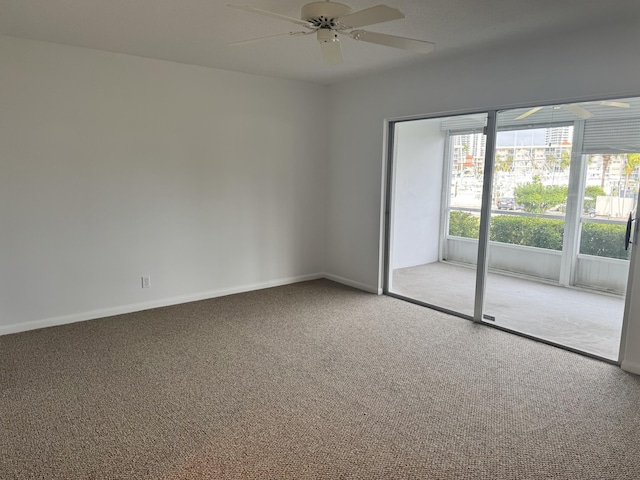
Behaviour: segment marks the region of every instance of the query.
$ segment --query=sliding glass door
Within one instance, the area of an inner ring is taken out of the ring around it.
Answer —
[[[393,127],[393,150],[389,164],[387,268],[386,292],[472,319],[616,362],[618,357],[630,256],[624,245],[628,216],[636,210],[640,163],[640,98],[578,103],[398,122]]]
[[[391,204],[387,289],[389,293],[407,297],[430,306],[472,317],[474,310],[474,294],[476,286],[476,262],[478,253],[479,222],[483,184],[486,114],[478,114],[403,122],[395,124],[391,189]],[[461,239],[453,244],[446,240],[452,235]]]
[[[497,117],[498,129],[494,162],[489,249],[483,320],[502,327],[611,360],[617,360],[619,347],[629,264],[629,251],[625,250],[624,240],[627,218],[635,209],[638,189],[635,154],[640,148],[637,117],[628,117],[637,99],[611,102],[591,102],[501,111]]]

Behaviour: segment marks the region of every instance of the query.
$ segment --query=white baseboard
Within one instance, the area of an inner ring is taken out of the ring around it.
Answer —
[[[368,292],[380,295],[383,291],[377,287],[368,285],[339,276],[327,273],[317,273],[279,279],[271,281],[240,286],[231,288],[188,295],[104,309],[95,310],[76,314],[55,317],[4,326],[0,326],[0,336],[38,329],[97,319],[162,307],[186,303],[274,287],[323,278]],[[634,362],[624,361],[620,364],[622,369],[630,373],[640,375],[640,364]]]
[[[0,336],[10,334],[18,333],[31,330],[62,325],[140,311],[156,308],[180,304],[203,300],[240,293],[285,285],[306,281],[325,278],[325,274],[318,273],[278,279],[271,281],[240,286],[227,289],[205,292],[133,304],[110,308],[96,310],[15,324],[0,326]]]
[[[626,371],[633,374],[640,375],[640,364],[633,362],[623,361],[621,364],[621,368]]]
[[[377,287],[375,287],[358,282],[339,276],[327,273],[324,273],[323,277],[330,280],[368,292],[380,295],[383,292]]]

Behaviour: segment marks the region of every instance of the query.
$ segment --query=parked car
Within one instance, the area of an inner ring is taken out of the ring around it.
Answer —
[[[516,202],[514,197],[501,197],[497,202],[497,207],[500,211],[502,209],[511,210],[516,210],[520,209],[520,207]]]

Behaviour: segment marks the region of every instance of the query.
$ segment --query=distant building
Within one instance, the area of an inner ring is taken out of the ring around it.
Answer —
[[[573,137],[573,125],[567,125],[569,126],[553,127],[546,129],[545,136],[545,144],[549,146],[557,146],[565,144],[571,144]]]
[[[478,133],[470,133],[468,134],[456,135],[452,136],[453,142],[453,153],[454,169],[459,172],[463,172],[466,169],[470,169],[478,173],[483,170],[486,145],[486,137]]]

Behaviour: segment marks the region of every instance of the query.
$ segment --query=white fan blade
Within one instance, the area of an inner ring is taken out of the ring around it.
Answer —
[[[357,28],[393,20],[405,18],[404,14],[398,10],[384,5],[376,6],[361,10],[338,18],[337,22],[346,29]]]
[[[564,108],[572,113],[578,117],[582,119],[586,119],[590,118],[594,116],[592,113],[580,106],[576,104],[566,104],[568,105],[563,105]]]
[[[425,54],[433,51],[435,47],[434,43],[391,35],[364,31],[362,30],[351,31],[350,35],[353,39],[357,40],[396,48],[403,49]]]
[[[272,35],[270,36],[256,38],[239,41],[228,43],[229,46],[240,46],[258,42],[265,40],[287,36],[297,36],[308,35],[309,33],[313,33],[313,31],[308,32],[292,32]]]
[[[340,42],[337,40],[332,41],[320,42],[321,49],[325,63],[329,65],[335,65],[343,63],[343,57]]]
[[[524,119],[533,114],[541,110],[544,107],[535,107],[522,114],[514,119],[516,120],[520,120]]]
[[[597,101],[599,102],[594,102],[596,103],[605,106],[609,106],[623,108],[630,108],[630,104],[625,102],[611,101]]]
[[[254,13],[272,17],[291,22],[297,24],[302,25],[309,28],[315,28],[312,24],[304,20],[299,19],[256,8],[248,6],[234,5],[229,4],[226,6],[233,8],[242,10]]]

